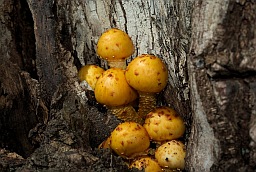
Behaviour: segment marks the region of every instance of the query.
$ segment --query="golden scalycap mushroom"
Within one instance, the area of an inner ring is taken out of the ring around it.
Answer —
[[[168,169],[179,169],[183,170],[185,166],[185,154],[186,156],[185,148],[184,144],[182,142],[174,140],[167,142],[158,147],[155,153],[155,157],[160,166],[164,167]]]
[[[151,139],[155,141],[160,141],[158,142],[176,139],[180,137],[184,134],[185,130],[185,125],[183,120],[180,115],[178,115],[176,111],[171,108],[167,107],[158,107],[147,115],[146,118],[145,122],[144,127],[147,131]]]
[[[143,55],[137,57],[130,62],[126,70],[125,74],[127,81],[132,87],[138,91],[140,99],[139,100],[139,108],[138,112],[139,116],[144,119],[146,115],[147,114],[156,107],[156,96],[155,94],[160,92],[164,89],[167,84],[168,80],[168,72],[167,68],[160,58],[156,57],[157,56],[147,54],[143,54]]]
[[[159,164],[156,161],[149,157],[145,157],[138,159],[133,162],[130,167],[131,168],[135,167],[136,168],[140,170],[143,170],[143,168],[145,172],[161,172],[163,171]]]
[[[111,68],[103,72],[103,73],[99,78],[96,84],[95,89],[95,97],[98,102],[105,105],[110,106],[119,106],[127,104],[133,101],[137,98],[137,94],[136,91],[131,88],[128,84],[125,78],[124,71],[124,70],[117,68]]]
[[[99,39],[97,45],[97,54],[102,58],[108,61],[111,68],[112,67],[119,67],[114,64],[118,64],[119,62],[123,62],[123,65],[125,65],[125,59],[132,55],[134,51],[134,46],[132,41],[128,34],[119,29],[115,28],[112,28],[103,33]],[[126,67],[120,67],[124,69]]]
[[[110,145],[111,149],[115,151],[118,155],[124,158],[133,158],[138,155],[143,154],[149,148],[150,142],[149,136],[144,127],[137,123],[133,122],[125,122],[118,125],[111,134],[111,140]]]
[[[84,81],[85,80],[89,85],[92,89],[94,89],[97,81],[98,79],[105,70],[102,68],[96,65],[89,64],[84,66],[79,70],[78,75],[80,81]]]
[[[168,78],[168,73],[167,69],[165,65],[160,58],[156,57],[157,56],[147,54],[143,54],[143,55],[137,57],[131,61],[127,67],[125,74],[127,81],[132,87],[141,92],[156,93],[157,93],[163,90],[167,84]]]
[[[118,118],[124,121],[133,121],[142,124],[144,121],[137,113],[133,107],[129,103],[133,102],[137,97],[137,93],[134,89],[129,86],[125,78],[124,74],[124,70],[123,70],[119,68],[110,68],[103,73],[98,80],[95,87],[95,92],[94,90],[96,100],[100,103],[107,106],[110,111],[114,115]]]

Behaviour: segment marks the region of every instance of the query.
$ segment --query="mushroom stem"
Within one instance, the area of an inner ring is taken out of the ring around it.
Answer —
[[[138,91],[139,95],[139,108],[138,113],[140,117],[144,120],[145,120],[147,114],[156,108],[156,95],[155,93],[151,93]]]
[[[124,60],[122,61],[108,61],[108,64],[110,68],[115,68],[126,69],[126,61]]]
[[[135,122],[140,124],[144,124],[144,120],[138,115],[134,108],[130,105],[124,105],[122,106],[112,107],[108,107],[108,108],[112,114],[116,116],[118,118],[126,122]]]

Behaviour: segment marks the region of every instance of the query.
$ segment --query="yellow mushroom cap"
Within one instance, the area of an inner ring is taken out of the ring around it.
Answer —
[[[117,68],[111,68],[107,70],[106,70],[99,78],[96,84],[95,89],[94,91],[96,100],[100,103],[109,106],[113,107],[114,106],[118,106],[125,105],[133,101],[137,98],[137,92],[129,86],[125,78],[124,71],[124,70]]]
[[[158,147],[155,153],[155,157],[160,166],[170,169],[179,169],[183,170],[185,166],[185,154],[186,156],[185,148],[184,144],[181,142],[176,140],[172,140],[163,144]]]
[[[92,89],[94,89],[97,81],[101,75],[105,70],[102,68],[96,65],[89,65],[89,64],[84,66],[79,70],[78,75],[80,81],[84,81],[85,80],[89,85]]]
[[[185,125],[183,120],[180,115],[178,115],[176,111],[168,107],[158,107],[147,115],[145,120],[144,127],[147,131],[151,139],[155,141],[164,141],[176,139],[180,137],[184,134],[185,130]]]
[[[110,145],[111,149],[115,151],[116,153],[122,157],[126,158],[130,158],[142,153],[149,148],[150,142],[149,136],[144,127],[137,123],[133,122],[125,122],[118,125],[111,134],[111,140]]]
[[[167,84],[168,80],[168,72],[166,66],[162,61],[161,59],[153,55],[145,54],[142,55],[137,57],[131,61],[127,67],[125,74],[128,83],[134,88],[139,91],[144,92],[155,93],[159,92],[163,90]]]
[[[133,168],[134,167],[140,170],[143,170],[143,168],[145,172],[162,172],[162,168],[160,166],[156,161],[149,157],[145,157],[138,159],[133,162],[130,166],[130,168]]]
[[[103,33],[99,39],[97,45],[97,54],[102,58],[108,61],[117,61],[124,60],[133,54],[134,50],[134,46],[132,41],[128,34],[127,34],[121,30],[120,30],[116,28],[112,28]]]

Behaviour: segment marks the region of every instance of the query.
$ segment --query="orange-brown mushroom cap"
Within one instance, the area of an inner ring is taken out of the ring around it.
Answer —
[[[185,125],[183,120],[181,116],[173,109],[172,108],[163,106],[164,107],[159,107],[147,114],[144,126],[148,133],[151,139],[155,141],[161,141],[159,142],[166,141],[176,139],[182,137],[185,131]]]
[[[125,78],[124,71],[124,70],[117,68],[110,68],[103,73],[98,80],[95,87],[95,97],[98,102],[105,105],[110,106],[118,106],[125,105],[133,101],[137,98],[137,92],[129,86]]]
[[[134,50],[134,46],[132,41],[128,34],[116,28],[112,28],[103,33],[99,39],[97,45],[97,54],[102,58],[108,61],[122,61],[124,60],[133,54]]]
[[[131,61],[128,66],[125,73],[126,78],[128,83],[134,88],[139,91],[144,92],[155,93],[159,92],[163,90],[167,84],[168,80],[168,72],[166,66],[162,61],[161,59],[153,55],[145,54],[142,55],[137,57]]]
[[[119,155],[125,158],[130,158],[146,153],[143,151],[145,151],[149,148],[150,144],[150,140],[147,132],[144,127],[137,123],[133,122],[125,122],[120,124],[112,131],[111,136],[110,148],[113,150]]]

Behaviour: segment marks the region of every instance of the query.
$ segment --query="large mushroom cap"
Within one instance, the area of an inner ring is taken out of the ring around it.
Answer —
[[[102,58],[108,61],[120,61],[124,60],[133,54],[134,50],[134,46],[132,41],[128,34],[127,34],[121,30],[114,28],[112,28],[103,33],[99,39],[97,45],[97,54]]]
[[[125,78],[124,71],[124,70],[117,68],[110,68],[103,73],[98,80],[95,87],[95,97],[98,102],[105,105],[113,107],[114,106],[118,106],[125,105],[133,101],[137,98],[137,92],[129,86]]]
[[[156,57],[157,56],[147,54],[143,54],[143,55],[137,57],[131,61],[128,66],[125,73],[126,78],[128,83],[134,88],[139,91],[144,92],[156,93],[162,91],[165,87],[167,85],[168,77],[168,73],[167,69],[165,65],[160,58]]]
[[[113,150],[119,155],[125,158],[132,158],[140,154],[144,154],[142,153],[149,148],[150,142],[148,134],[145,129],[144,127],[137,123],[133,122],[125,122],[118,125],[111,134],[111,139],[110,146],[112,150]]]
[[[159,107],[147,114],[145,121],[144,127],[145,127],[151,139],[155,141],[166,141],[175,139],[179,138],[184,134],[185,130],[185,126],[184,122],[182,118],[176,111],[171,108],[167,107]]]

